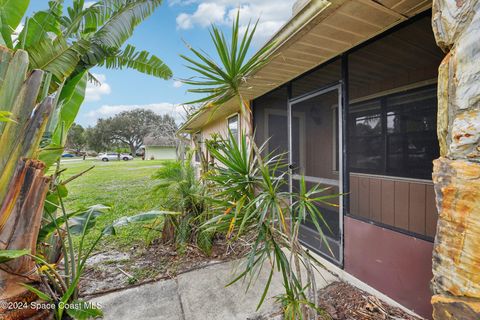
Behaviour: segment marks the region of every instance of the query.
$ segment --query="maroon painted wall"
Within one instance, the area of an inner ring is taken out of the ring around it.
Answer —
[[[344,256],[345,270],[349,273],[427,319],[431,318],[432,309],[430,303],[431,295],[429,285],[432,274],[432,257],[433,243],[412,237],[349,217],[345,217],[344,224],[345,247]]]

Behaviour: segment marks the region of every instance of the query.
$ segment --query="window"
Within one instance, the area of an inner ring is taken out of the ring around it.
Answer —
[[[238,143],[239,135],[239,118],[238,114],[235,114],[227,119],[228,127],[229,131],[231,132],[232,136],[236,138],[236,139]]]
[[[201,132],[198,132],[194,134],[194,139],[195,157],[195,162],[201,162],[201,157],[200,153],[202,152],[201,149]]]
[[[436,133],[436,115],[437,107],[436,86],[409,91],[351,105],[349,118],[350,128],[349,132],[350,160],[350,171],[357,172],[426,179],[431,179],[432,160],[438,157],[439,151]]]

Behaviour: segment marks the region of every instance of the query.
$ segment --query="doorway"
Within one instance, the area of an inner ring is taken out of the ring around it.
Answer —
[[[342,181],[343,176],[342,161],[342,113],[341,84],[335,84],[320,90],[289,100],[287,113],[288,117],[288,133],[290,181],[290,188],[293,192],[298,189],[303,175],[308,190],[317,185],[323,191],[319,193],[315,197],[338,195],[323,202],[317,202],[316,206],[323,218],[320,227],[324,237],[322,237],[314,223],[308,219],[301,225],[300,238],[303,244],[338,265],[343,265],[343,203],[342,194],[343,190]]]

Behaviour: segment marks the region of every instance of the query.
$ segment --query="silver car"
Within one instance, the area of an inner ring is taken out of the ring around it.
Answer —
[[[122,160],[126,161],[131,160],[133,160],[133,157],[131,155],[127,154],[109,153],[102,153],[97,156],[97,159],[101,160],[105,162],[109,161]]]

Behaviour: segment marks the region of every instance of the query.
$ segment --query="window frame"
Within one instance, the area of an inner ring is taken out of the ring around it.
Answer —
[[[202,152],[201,147],[202,134],[201,129],[193,134],[193,140],[195,149],[194,160],[195,164],[200,164],[201,162],[201,157],[199,153],[200,152]],[[198,139],[197,141],[197,137],[199,137]]]
[[[226,117],[227,132],[227,136],[229,135],[230,129],[230,120],[235,117],[237,117],[237,134],[236,138],[238,143],[240,140],[241,126],[240,119],[241,119],[239,111],[234,113]]]
[[[363,103],[378,101],[380,108],[376,112],[380,114],[381,128],[381,133],[375,136],[381,137],[381,143],[383,146],[381,152],[381,161],[378,168],[363,168],[353,167],[350,161],[348,164],[348,172],[357,173],[411,179],[428,180],[427,175],[420,175],[416,173],[408,174],[408,170],[404,168],[397,170],[393,170],[389,169],[389,157],[388,138],[394,134],[388,133],[387,126],[388,113],[393,109],[387,103],[388,98],[396,97],[417,92],[418,91],[426,91],[436,87],[438,83],[436,83],[397,91],[388,93],[383,95],[379,95],[365,99],[359,99],[354,102],[350,102],[350,111],[348,115],[349,123],[353,124],[354,116],[352,116],[355,105]],[[353,127],[349,127],[349,137],[348,135],[349,144],[351,144],[352,139],[363,137],[355,135],[353,131]],[[403,130],[401,132],[396,134],[404,138],[408,136],[409,134]],[[354,154],[350,148],[349,153],[350,153],[349,158],[351,160]],[[368,114],[368,112],[362,111],[358,112]],[[436,133],[436,129],[430,132]]]

